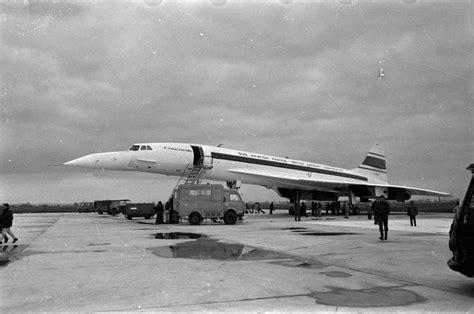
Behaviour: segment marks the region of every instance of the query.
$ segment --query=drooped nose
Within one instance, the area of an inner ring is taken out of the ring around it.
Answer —
[[[64,163],[64,165],[81,167],[90,168],[105,169],[116,170],[127,170],[130,159],[130,155],[125,152],[111,152],[109,153],[99,153],[87,155]]]
[[[74,166],[78,167],[93,168],[95,167],[96,162],[98,162],[97,158],[94,156],[97,154],[92,154],[84,156],[83,156],[79,158],[66,162],[62,165]]]

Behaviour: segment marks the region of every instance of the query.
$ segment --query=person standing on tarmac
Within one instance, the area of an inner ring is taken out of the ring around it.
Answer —
[[[412,200],[407,208],[407,214],[410,218],[410,225],[416,227],[416,217],[418,213],[417,207],[414,204]]]
[[[13,239],[12,244],[19,240],[18,239],[14,234],[11,229],[13,222],[13,213],[10,209],[8,203],[4,203],[2,211],[0,220],[1,224],[2,236],[2,240],[6,243],[7,243],[9,239],[7,235],[8,233]]]
[[[344,216],[345,214],[344,218],[346,219],[349,219],[349,204],[348,206],[347,201],[344,201],[343,206]]]
[[[379,199],[374,203],[374,214],[375,218],[379,225],[380,236],[379,239],[382,240],[387,240],[388,236],[388,218],[390,211],[390,205],[385,199],[384,195],[381,195]]]
[[[294,217],[295,221],[301,221],[301,218],[300,207],[298,203],[299,202],[295,202],[294,211]]]
[[[167,224],[169,223],[170,213],[170,207],[169,202],[166,202],[164,207],[165,215],[165,223]]]
[[[270,215],[273,215],[274,205],[272,201],[269,206]]]
[[[301,202],[300,216],[303,216],[308,217],[306,210],[307,208],[304,202]]]
[[[164,207],[161,201],[159,201],[155,208],[156,218],[155,224],[163,224],[164,222],[163,217]]]
[[[316,214],[318,219],[321,220],[321,216],[322,204],[319,202],[317,202],[316,205],[317,209],[316,210]]]

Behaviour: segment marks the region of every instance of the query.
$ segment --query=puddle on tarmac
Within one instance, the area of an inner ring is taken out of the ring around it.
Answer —
[[[287,267],[294,267],[312,269],[322,269],[328,267],[327,265],[313,261],[309,262],[305,262],[296,258],[293,258],[293,260],[275,261],[270,262],[268,263]]]
[[[342,278],[344,278],[351,277],[352,275],[348,273],[341,271],[331,271],[327,272],[322,272],[320,273],[329,277]]]
[[[281,230],[305,230],[308,228],[300,227],[290,227],[286,228],[282,228]]]
[[[155,239],[198,239],[202,237],[205,238],[207,237],[200,234],[192,233],[173,232],[171,233],[159,233],[155,234]]]
[[[331,236],[348,235],[353,235],[357,233],[345,232],[308,232],[306,233],[298,233],[302,235],[315,236]]]
[[[111,245],[111,243],[91,243],[87,244],[87,246],[98,246]]]
[[[192,233],[184,233],[176,232],[174,233],[159,233],[154,235],[156,239],[191,239],[195,241],[188,241],[169,246],[165,246],[147,249],[155,255],[167,258],[182,258],[208,260],[210,259],[219,260],[243,260],[247,261],[256,260],[279,260],[283,259],[294,258],[288,255],[267,250],[260,249],[236,243],[231,243],[219,242],[219,240],[209,238],[205,235]]]
[[[424,236],[431,237],[437,235],[439,236],[441,234],[431,233],[423,233],[419,232],[421,233],[410,233],[400,234],[400,236],[407,236],[415,238],[417,237]],[[444,236],[442,233],[441,236]]]
[[[376,287],[369,289],[354,290],[335,287],[326,287],[331,291],[325,292],[313,292],[308,296],[315,298],[318,304],[322,304],[334,306],[359,307],[384,307],[403,306],[426,301],[426,299],[411,291],[399,288],[387,287]]]

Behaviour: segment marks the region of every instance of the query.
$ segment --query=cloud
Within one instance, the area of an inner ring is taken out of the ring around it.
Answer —
[[[332,164],[349,168],[356,167],[374,141],[384,142],[391,152],[390,162],[401,175],[394,175],[394,181],[416,183],[422,173],[432,177],[430,182],[447,192],[461,188],[454,182],[440,182],[447,174],[462,180],[465,165],[472,155],[472,37],[470,33],[469,2],[407,3],[394,2],[368,3],[267,2],[241,3],[237,1],[199,2],[138,1],[124,3],[98,2],[50,2],[28,1],[29,5],[7,2],[1,4],[0,25],[2,33],[0,135],[0,173],[23,178],[32,173],[43,179],[52,171],[48,164],[57,164],[91,152],[125,150],[134,142],[176,141],[209,144],[224,143],[227,147]],[[448,156],[454,148],[456,152],[452,165]],[[385,74],[382,80],[377,77],[382,66]]]

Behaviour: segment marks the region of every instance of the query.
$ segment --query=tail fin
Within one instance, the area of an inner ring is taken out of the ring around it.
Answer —
[[[368,177],[369,181],[376,181],[387,182],[387,175],[386,160],[383,148],[384,147],[376,142],[371,148],[362,163],[358,168],[354,169],[357,173]]]

